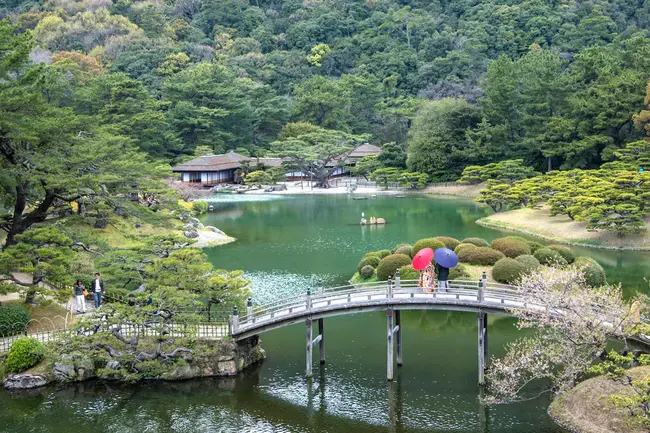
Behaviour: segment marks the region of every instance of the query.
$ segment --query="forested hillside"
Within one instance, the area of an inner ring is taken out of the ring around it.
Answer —
[[[233,148],[255,155],[265,154],[285,123],[301,121],[352,134],[371,134],[373,144],[396,143],[409,150],[408,169],[429,174],[433,180],[457,179],[465,166],[519,158],[538,169],[592,168],[611,160],[616,150],[642,136],[631,120],[644,106],[645,85],[650,75],[650,3],[618,0],[559,1],[294,0],[4,0],[0,12],[18,27],[14,32],[30,31],[34,42],[29,52],[32,61],[50,65],[49,97],[57,104],[131,139],[135,145],[153,157],[175,162],[204,145],[219,153]]]

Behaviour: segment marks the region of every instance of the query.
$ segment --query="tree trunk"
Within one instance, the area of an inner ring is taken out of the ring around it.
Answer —
[[[547,159],[547,171],[550,172],[552,171],[552,158],[549,156]]]
[[[35,223],[44,221],[47,216],[47,212],[53,204],[55,199],[55,192],[51,190],[46,189],[44,198],[37,208],[24,215],[27,199],[27,183],[16,185],[16,195],[13,218],[10,227],[5,243],[4,248],[8,247],[17,243],[15,237],[21,234],[28,229]]]

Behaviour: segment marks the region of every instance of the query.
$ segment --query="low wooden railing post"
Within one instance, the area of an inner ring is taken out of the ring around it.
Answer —
[[[306,296],[306,307],[307,311],[310,311],[312,306],[311,299],[311,290],[308,288]]]
[[[389,277],[387,284],[387,298],[389,299],[393,298],[392,283],[392,279]]]

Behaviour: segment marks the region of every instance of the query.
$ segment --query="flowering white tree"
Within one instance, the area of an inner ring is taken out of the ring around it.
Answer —
[[[518,308],[511,311],[518,319],[518,329],[535,329],[535,333],[508,345],[506,354],[503,358],[494,360],[487,373],[488,385],[487,402],[492,404],[509,402],[534,398],[545,392],[560,394],[573,387],[591,365],[595,359],[604,354],[608,340],[616,337],[621,338],[639,332],[640,323],[634,323],[634,314],[622,298],[620,285],[593,289],[586,285],[583,272],[579,269],[571,268],[563,269],[543,267],[523,277],[519,283],[526,308]]]

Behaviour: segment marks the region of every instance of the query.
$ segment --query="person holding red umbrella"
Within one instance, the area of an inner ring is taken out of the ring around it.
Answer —
[[[432,292],[435,286],[436,277],[432,263],[431,263],[435,252],[430,248],[424,248],[416,253],[412,261],[412,267],[416,270],[420,270],[419,286],[424,288],[424,292]]]

